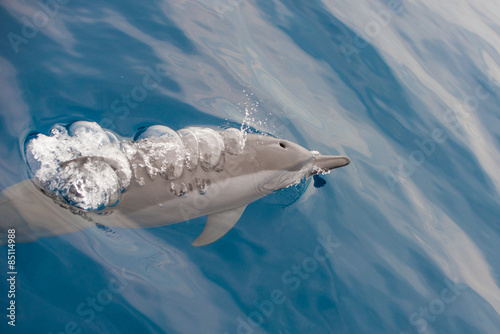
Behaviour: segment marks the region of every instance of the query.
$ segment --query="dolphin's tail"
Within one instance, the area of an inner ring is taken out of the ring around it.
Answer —
[[[34,185],[30,180],[25,180],[6,189],[0,193],[0,245],[7,243],[7,234],[9,229],[15,229],[15,239],[16,243],[31,242],[43,237],[58,235],[78,231],[92,225],[82,217],[62,208],[49,197],[45,195],[38,189]]]

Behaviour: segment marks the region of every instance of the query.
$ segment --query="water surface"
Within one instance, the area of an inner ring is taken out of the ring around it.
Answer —
[[[217,243],[198,249],[190,244],[203,230],[204,218],[170,226],[137,230],[95,228],[17,246],[17,316],[15,329],[0,321],[1,333],[56,333],[76,330],[85,333],[498,333],[500,325],[499,261],[500,172],[499,131],[500,53],[499,3],[470,1],[298,1],[276,0],[111,2],[107,1],[51,2],[4,0],[0,8],[0,190],[28,178],[22,151],[23,140],[32,132],[47,133],[54,124],[79,120],[94,121],[124,137],[131,137],[140,127],[159,124],[178,129],[188,126],[240,126],[245,119],[252,128],[288,139],[323,154],[346,154],[353,163],[324,177],[326,185],[320,188],[310,186],[298,201],[283,208],[283,199],[264,199],[249,206],[236,227]],[[322,261],[313,260],[317,247],[330,241],[332,254]],[[6,256],[0,256],[0,272],[6,276]],[[36,31],[22,26],[34,19],[39,26]],[[1,280],[0,291],[9,290],[5,279]],[[8,301],[2,291],[3,310]]]

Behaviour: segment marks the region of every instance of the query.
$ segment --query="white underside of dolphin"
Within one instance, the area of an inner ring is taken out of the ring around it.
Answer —
[[[246,134],[232,128],[220,131],[204,128],[191,128],[174,131],[164,126],[154,126],[146,129],[132,140],[124,140],[90,122],[76,122],[67,127],[56,126],[48,137],[40,133],[27,139],[25,152],[31,178],[4,190],[0,195],[1,234],[15,227],[17,242],[30,242],[40,238],[74,232],[98,224],[114,227],[136,228],[166,225],[208,215],[204,232],[192,243],[195,247],[214,242],[226,234],[238,221],[248,204],[272,192],[297,183],[307,177],[349,164],[349,158],[342,156],[321,156],[289,141],[256,134]]]

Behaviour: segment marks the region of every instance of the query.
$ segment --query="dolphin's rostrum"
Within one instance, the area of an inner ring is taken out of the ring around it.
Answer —
[[[142,130],[131,140],[120,139],[110,131],[102,129],[97,123],[79,121],[65,127],[57,125],[53,128],[50,136],[39,134],[28,139],[25,144],[25,154],[31,179],[8,188],[0,194],[0,213],[11,228],[15,227],[18,241],[32,241],[42,237],[78,231],[89,226],[89,221],[109,226],[130,227],[151,227],[171,224],[206,215],[208,219],[203,233],[193,242],[194,246],[206,245],[222,237],[236,224],[248,204],[272,192],[299,183],[302,179],[350,164],[347,156],[324,156],[314,151],[310,151],[292,142],[263,135],[246,133],[233,128],[220,131],[207,128],[192,127],[175,131],[165,126],[155,125]]]

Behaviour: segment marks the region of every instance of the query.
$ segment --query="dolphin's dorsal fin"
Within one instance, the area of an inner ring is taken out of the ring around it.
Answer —
[[[203,246],[211,243],[219,239],[227,233],[237,222],[243,213],[247,205],[237,208],[209,215],[204,230],[200,236],[191,244],[194,246]]]

